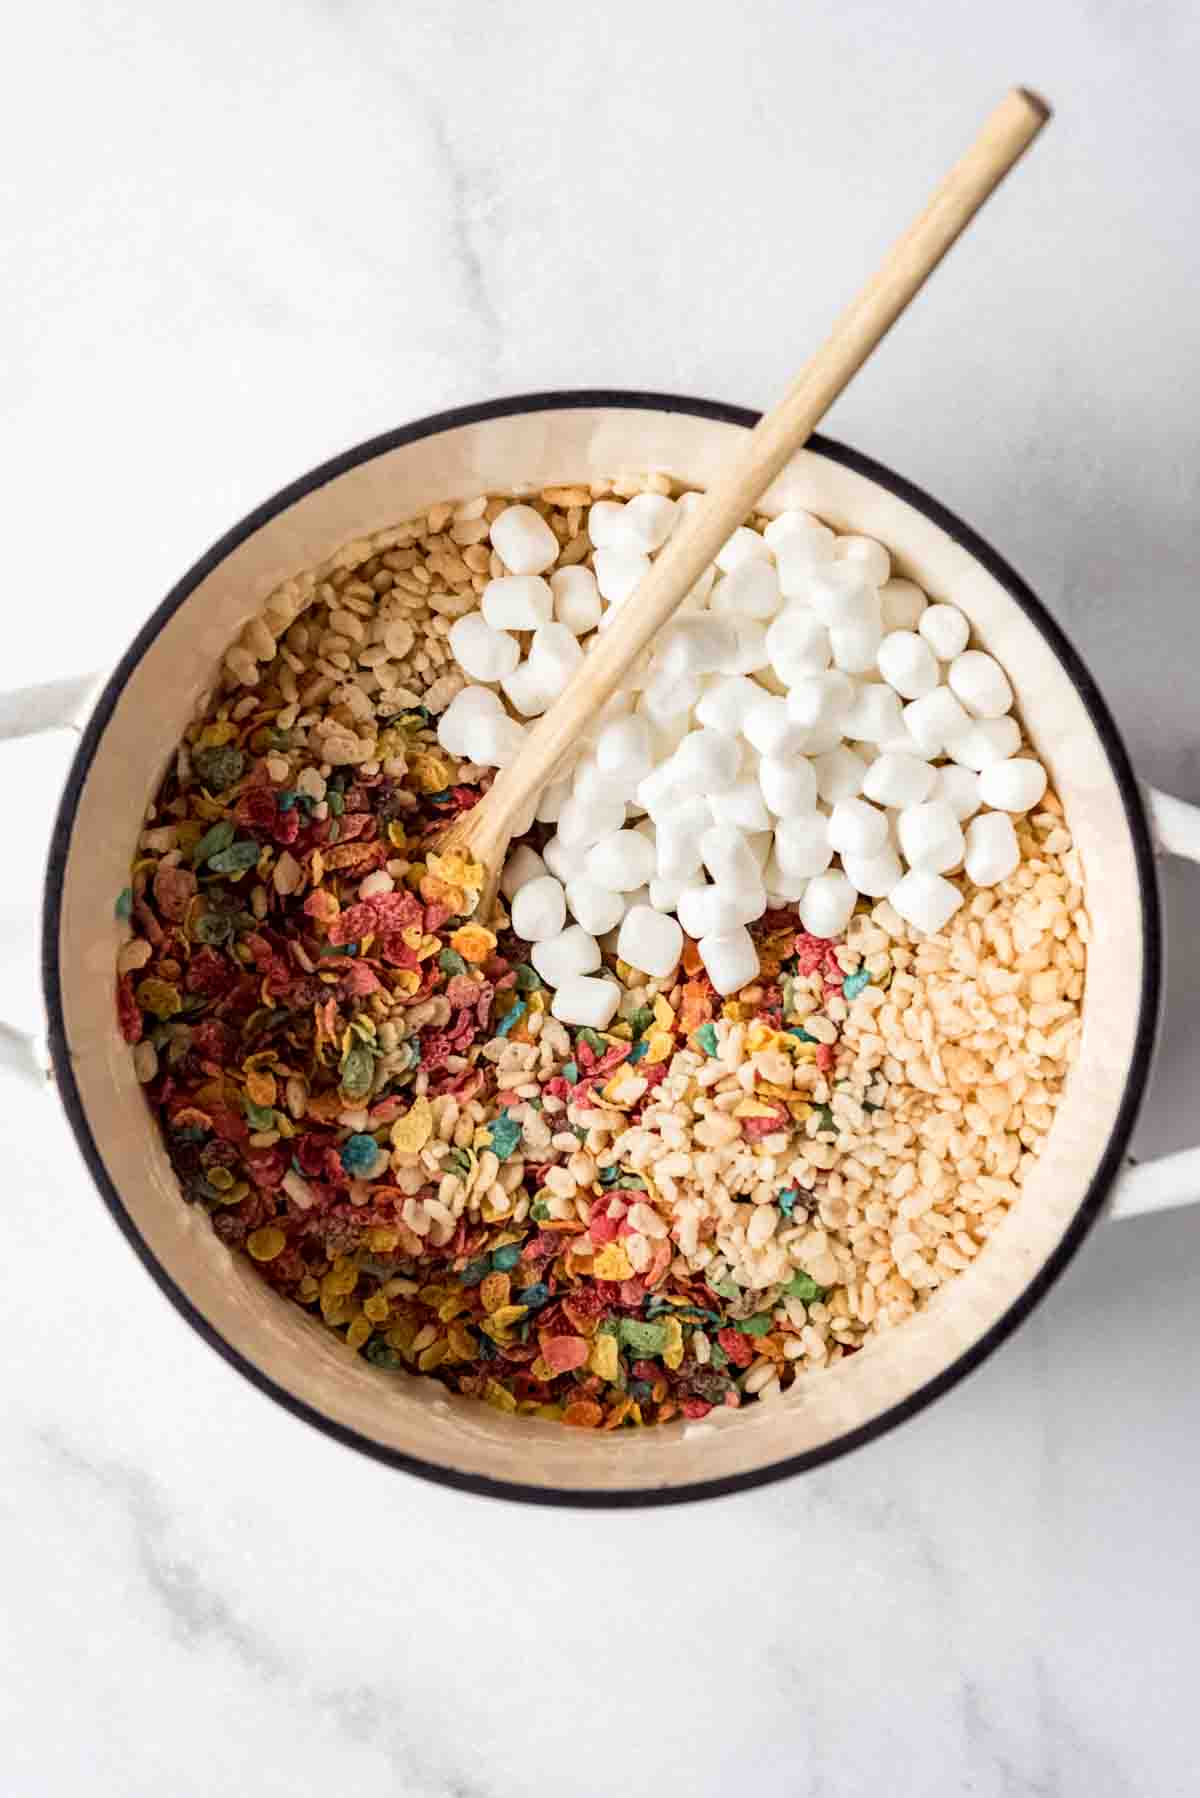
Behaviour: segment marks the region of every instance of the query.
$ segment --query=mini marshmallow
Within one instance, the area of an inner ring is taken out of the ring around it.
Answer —
[[[899,813],[897,828],[900,850],[911,868],[941,874],[957,866],[962,861],[964,844],[962,830],[951,808],[943,802],[934,800],[907,807]]]
[[[513,899],[510,916],[514,932],[525,941],[540,942],[556,936],[563,930],[566,916],[566,904],[563,886],[559,880],[551,875],[543,875],[528,882],[520,888]]]
[[[815,813],[808,817],[780,822],[774,834],[773,861],[787,878],[805,880],[824,873],[830,866],[833,853],[828,834],[828,819],[821,814]]]
[[[776,855],[772,854],[767,863],[764,873],[768,909],[791,905],[801,898],[808,884],[808,876],[788,875],[779,865]]]
[[[569,1026],[603,1031],[608,1027],[616,1013],[622,990],[615,981],[588,975],[575,975],[562,982],[556,990],[551,1007],[552,1017]]]
[[[1017,758],[991,763],[979,773],[979,793],[983,804],[1010,813],[1025,813],[1038,804],[1046,791],[1047,777],[1041,764],[1029,758]]]
[[[1006,812],[992,811],[979,814],[968,824],[966,834],[965,870],[969,879],[980,887],[990,887],[1005,879],[1015,871],[1020,861],[1019,845],[1011,819]]]
[[[867,537],[849,535],[837,538],[834,548],[834,559],[849,561],[859,565],[869,581],[875,588],[882,588],[889,580],[891,565],[890,557],[883,545]]]
[[[817,674],[828,668],[832,654],[829,633],[815,613],[803,606],[791,605],[777,616],[766,631],[765,644],[768,659],[780,679],[788,684],[810,674]]]
[[[829,806],[855,796],[862,791],[868,765],[866,761],[849,748],[839,747],[815,757],[812,764],[814,772],[818,797]]]
[[[940,686],[904,706],[902,714],[904,727],[914,739],[923,753],[933,756],[943,754],[950,738],[968,728],[970,721],[963,707],[948,687]]]
[[[777,571],[771,562],[755,559],[744,561],[715,585],[709,602],[712,612],[765,620],[773,619],[783,603]]]
[[[596,550],[593,558],[597,583],[601,595],[613,606],[619,605],[631,595],[650,568],[650,559],[643,552],[627,549],[605,548]]]
[[[588,850],[585,866],[586,876],[598,884],[620,892],[630,892],[647,883],[656,871],[656,847],[638,830],[620,829],[606,834]]]
[[[598,937],[618,926],[624,914],[625,904],[624,897],[613,889],[603,887],[583,875],[568,880],[565,891],[566,903],[571,914],[584,930]],[[577,970],[585,973],[591,970]]]
[[[447,641],[452,654],[464,672],[474,680],[491,682],[499,680],[516,668],[521,655],[515,638],[490,626],[480,612],[472,612],[456,620],[449,630]]]
[[[773,844],[773,829],[752,830],[746,833],[746,842],[754,857],[761,873],[765,867],[771,853]]]
[[[439,720],[437,731],[438,743],[449,753],[456,756],[466,756],[471,724],[476,720],[488,717],[495,718],[503,715],[503,706],[497,695],[488,687],[469,685],[461,690],[449,704]]]
[[[524,575],[509,575],[489,580],[483,591],[481,609],[486,622],[497,630],[534,630],[551,619],[553,611],[553,594],[549,584],[542,576]]]
[[[653,493],[642,493],[631,498],[624,508],[624,524],[637,541],[638,547],[652,553],[665,543],[682,514],[676,501],[667,496]]]
[[[759,787],[766,806],[777,818],[786,819],[798,818],[815,812],[817,797],[817,780],[813,765],[803,757],[797,756],[782,759],[764,756],[760,762],[757,775]]]
[[[584,651],[575,635],[561,622],[550,621],[536,628],[530,642],[529,663],[557,696],[565,686],[584,658]]]
[[[921,870],[911,872],[904,876],[888,895],[889,903],[904,921],[917,931],[929,935],[938,934],[963,903],[963,895],[957,886],[936,873]]]
[[[550,873],[561,882],[565,883],[584,875],[588,845],[567,845],[557,833],[544,844],[542,852],[543,858]]]
[[[880,743],[898,734],[904,725],[899,697],[891,688],[882,683],[864,683],[860,687],[855,699],[841,726],[845,736],[856,741]]]
[[[760,883],[759,865],[742,832],[728,825],[715,824],[702,834],[699,845],[701,859],[715,884],[746,890],[754,890]]]
[[[560,545],[552,529],[534,509],[526,505],[515,505],[507,508],[496,517],[490,528],[491,544],[505,566],[515,575],[539,575],[553,564],[560,552]]]
[[[650,547],[644,542],[635,517],[629,518],[627,506],[617,500],[604,499],[594,502],[589,508],[587,518],[587,531],[593,547],[597,551],[610,548],[643,553]]]
[[[854,797],[837,802],[833,807],[828,823],[828,839],[834,851],[842,855],[869,857],[882,853],[888,839],[888,822],[886,814],[864,800]]]
[[[494,717],[475,720],[469,727],[466,758],[480,767],[506,767],[515,759],[523,744],[525,737],[524,727],[517,721],[502,714]]]
[[[879,599],[861,564],[848,561],[833,561],[822,567],[812,576],[808,591],[808,602],[814,612],[829,629],[844,629],[857,624],[874,623],[879,626],[881,617]]]
[[[781,697],[764,692],[747,711],[742,726],[742,735],[760,755],[779,759],[800,752],[806,747],[807,734],[804,728],[793,720],[789,713],[786,701]]]
[[[740,754],[737,740],[714,730],[701,729],[689,733],[683,738],[671,759],[670,764],[676,784],[709,797],[732,786],[738,777]]]
[[[766,626],[760,621],[743,618],[732,619],[735,642],[734,651],[720,671],[724,675],[751,675],[768,667],[770,659],[766,644]]]
[[[757,950],[749,933],[743,926],[728,933],[705,936],[698,941],[699,954],[709,978],[718,994],[726,998],[757,977],[760,966]]]
[[[706,936],[728,933],[751,921],[761,913],[765,893],[751,895],[714,885],[692,884],[682,890],[678,897],[676,909],[680,923],[689,936],[698,941]],[[755,897],[759,901],[758,910],[753,909]]]
[[[548,986],[557,987],[572,976],[594,974],[602,965],[602,954],[595,937],[577,923],[564,929],[560,934],[536,943],[531,951],[530,960],[536,972]]]
[[[558,822],[558,837],[567,848],[587,848],[621,828],[625,821],[625,803],[622,799],[596,797],[583,800],[574,791],[561,810]]]
[[[630,907],[621,923],[617,945],[617,954],[620,959],[654,979],[662,979],[669,975],[679,962],[684,942],[683,930],[675,918],[665,915],[647,904]]]
[[[543,876],[547,873],[546,864],[540,855],[528,845],[520,845],[508,856],[500,882],[500,891],[510,902],[521,887],[533,879]]]
[[[571,776],[571,794],[586,806],[596,801],[616,801],[625,805],[629,785],[624,779],[610,775],[601,768],[595,754],[581,756]]]
[[[716,679],[706,688],[694,709],[696,722],[703,727],[716,730],[728,735],[738,735],[747,711],[761,696],[763,690],[754,682],[744,676],[724,676]],[[756,567],[763,564],[751,564]]]
[[[970,721],[964,730],[953,735],[946,743],[946,753],[952,761],[979,772],[991,764],[1012,757],[1020,746],[1020,730],[1015,720],[1010,715],[997,718]]]
[[[762,535],[746,526],[737,527],[718,552],[715,559],[717,568],[727,574],[748,560],[769,559],[771,552]]]
[[[658,875],[650,881],[648,889],[649,903],[657,910],[664,912],[676,912],[680,895],[694,882],[694,872],[679,879]]]
[[[863,793],[869,799],[883,806],[898,808],[919,804],[930,796],[936,780],[935,772],[928,762],[913,755],[883,750],[869,767],[863,781]]]
[[[695,874],[700,865],[699,839],[713,822],[713,814],[708,800],[696,796],[679,800],[660,815],[656,841],[657,875],[670,879],[682,879]]]
[[[788,714],[809,732],[822,732],[836,725],[840,741],[840,726],[849,712],[856,696],[856,685],[849,676],[837,669],[805,676],[792,683],[787,694]]]
[[[883,626],[886,631],[917,629],[927,603],[925,593],[914,583],[905,579],[891,579],[880,590],[880,597]]]
[[[948,662],[959,656],[966,648],[969,641],[970,627],[967,619],[957,607],[942,603],[928,605],[921,614],[917,628],[935,656],[941,661]]]
[[[845,928],[853,912],[858,895],[854,887],[843,872],[832,870],[810,879],[799,905],[799,916],[804,929],[815,936],[828,939],[838,937]]]
[[[806,511],[794,508],[782,512],[768,522],[763,532],[764,540],[774,552],[786,537],[797,534],[823,533],[832,539],[833,535],[816,516]]]
[[[938,686],[938,668],[934,652],[920,634],[910,631],[896,630],[885,635],[878,649],[877,664],[884,681],[904,698],[911,701],[930,693]]]
[[[700,697],[703,690],[698,679],[690,677],[678,680],[655,679],[642,693],[639,709],[656,727],[681,719],[685,720]]]
[[[540,675],[538,668],[530,661],[526,661],[502,679],[501,685],[512,706],[525,717],[539,716],[545,712],[556,695],[552,694],[547,684]]]
[[[761,831],[770,828],[771,820],[756,774],[741,778],[725,791],[713,794],[711,798],[712,815],[716,822],[728,824],[747,832]]]
[[[604,775],[623,782],[632,788],[653,768],[654,748],[650,726],[643,716],[631,715],[613,721],[606,725],[597,738],[595,751],[598,768]]]
[[[971,769],[951,763],[935,769],[935,783],[931,797],[949,805],[959,823],[963,823],[980,809],[981,801],[980,789],[980,775]]]
[[[902,878],[903,870],[895,850],[888,845],[875,856],[865,857],[842,854],[842,868],[851,883],[859,893],[872,898],[881,898],[887,895]]]
[[[594,573],[586,567],[575,565],[556,571],[550,578],[549,584],[553,595],[555,617],[578,637],[587,634],[599,625],[603,611],[603,605]]]
[[[731,623],[725,619],[701,612],[677,617],[661,634],[656,644],[655,657],[655,677],[675,681],[719,671],[735,652],[736,638]]]
[[[782,593],[787,600],[806,598],[814,575],[833,561],[836,542],[834,534],[814,519],[805,526],[790,529],[776,537],[771,544],[775,557]],[[783,520],[775,520],[768,530],[778,527]],[[790,514],[794,518],[802,515]]]
[[[948,684],[970,714],[979,719],[996,719],[1008,712],[1013,702],[1013,692],[1007,676],[996,659],[982,651],[968,650],[953,659],[948,670]]]
[[[832,627],[829,633],[833,663],[836,668],[848,674],[866,674],[875,668],[883,637],[882,627],[877,618],[868,618],[843,626]]]

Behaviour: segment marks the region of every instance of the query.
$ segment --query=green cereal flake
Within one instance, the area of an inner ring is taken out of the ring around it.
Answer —
[[[715,1027],[711,1021],[701,1026],[695,1033],[695,1041],[707,1056],[715,1056],[718,1051],[718,1045]]]
[[[620,1321],[619,1332],[621,1344],[639,1358],[659,1355],[668,1345],[669,1333],[665,1324],[654,1322],[642,1322],[627,1318]]]
[[[804,1304],[822,1301],[826,1295],[826,1290],[817,1284],[807,1272],[799,1271],[783,1288],[784,1294],[800,1299]]]
[[[241,875],[257,864],[261,852],[258,844],[249,840],[241,840],[209,857],[208,866],[214,873],[233,875]]]
[[[234,840],[236,829],[233,820],[221,820],[211,826],[195,846],[191,856],[196,865],[204,864],[211,857],[229,849]]]
[[[521,1139],[522,1131],[521,1123],[510,1116],[506,1109],[502,1111],[490,1126],[490,1144],[492,1151],[500,1161],[506,1160],[516,1149]]]
[[[463,957],[455,951],[449,948],[444,948],[438,956],[438,963],[440,970],[448,976],[462,975],[467,973],[467,964]]]
[[[193,753],[192,764],[195,772],[206,788],[213,793],[225,791],[242,777],[245,766],[245,754],[233,745],[223,745],[204,748]]]
[[[131,888],[126,887],[118,894],[114,907],[114,915],[118,920],[125,921],[131,917],[132,913],[133,898]]]
[[[739,1332],[755,1337],[761,1337],[769,1333],[773,1326],[773,1321],[770,1313],[761,1313],[738,1322],[735,1326]]]
[[[534,969],[529,964],[516,964],[512,969],[515,979],[515,985],[518,992],[524,993],[539,990],[542,984]]]
[[[870,974],[866,969],[862,969],[846,976],[843,983],[843,995],[848,1001],[856,998],[870,982]]]
[[[347,1097],[362,1098],[369,1093],[374,1077],[375,1059],[370,1050],[363,1046],[355,1045],[350,1048],[344,1056],[339,1068],[339,1082],[341,1090]]]

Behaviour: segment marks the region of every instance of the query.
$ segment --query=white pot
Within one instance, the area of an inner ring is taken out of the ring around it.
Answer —
[[[979,639],[1012,674],[1027,734],[1050,771],[1084,862],[1092,935],[1081,1052],[1045,1150],[1017,1205],[978,1259],[891,1337],[823,1372],[804,1376],[780,1401],[655,1430],[595,1434],[498,1414],[426,1380],[377,1371],[294,1305],[277,1297],[215,1238],[206,1213],[184,1204],[115,1022],[112,973],[120,934],[111,903],[125,883],[142,812],[225,647],[276,586],[348,543],[449,499],[657,468],[704,486],[754,418],[734,408],[654,396],[584,393],[535,396],[461,410],[419,422],[346,453],[270,500],[211,549],[158,607],[102,690],[84,730],[55,824],[44,910],[45,1006],[54,1080],[98,1189],[130,1243],[182,1316],[263,1391],[335,1438],[392,1465],[474,1490],[540,1501],[624,1505],[712,1495],[817,1465],[909,1417],[997,1347],[1047,1290],[1105,1208],[1126,1212],[1182,1202],[1200,1193],[1200,1149],[1128,1172],[1125,1153],[1148,1073],[1158,1011],[1162,957],[1151,826],[1168,848],[1200,858],[1200,811],[1140,790],[1105,705],[1074,650],[1021,581],[966,528],[896,476],[838,445],[815,438],[774,484],[763,509],[799,506],[885,543],[904,574],[965,610]],[[0,701],[0,736],[63,723],[80,697],[75,682]],[[10,1063],[28,1065],[28,1044],[10,1030],[0,1040]]]

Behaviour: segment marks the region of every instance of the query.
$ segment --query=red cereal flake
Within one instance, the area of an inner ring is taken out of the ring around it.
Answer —
[[[748,1367],[754,1359],[755,1352],[750,1339],[747,1335],[733,1328],[725,1327],[718,1332],[718,1341],[730,1359],[740,1368]]]
[[[134,995],[134,977],[128,973],[118,981],[117,996],[118,1024],[122,1037],[128,1044],[136,1044],[142,1039],[144,1025],[142,1014]]]

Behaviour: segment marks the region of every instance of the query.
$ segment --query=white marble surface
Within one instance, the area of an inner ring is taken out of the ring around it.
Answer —
[[[610,383],[767,402],[1007,81],[1031,81],[1058,103],[1056,124],[830,422],[830,429],[924,483],[1011,556],[1078,641],[1149,777],[1198,799],[1196,532],[1200,259],[1195,229],[1197,9],[1187,0],[1013,0],[1001,9],[945,0],[578,6],[317,0],[298,6],[42,0],[6,41],[0,386],[7,526],[5,682],[105,665],[187,562],[263,495],[336,449],[429,409],[518,389]],[[820,1475],[698,1509],[616,1516],[523,1511],[434,1489],[352,1457],[271,1407],[193,1337],[159,1297],[99,1208],[54,1108],[7,1089],[0,1098],[6,1220],[0,1505],[0,1790],[6,1798],[268,1798],[360,1790],[422,1798],[507,1798],[544,1786],[567,1798],[898,1793],[979,1798],[1173,1798],[1196,1790],[1197,1214],[1101,1229],[1035,1319],[978,1374],[911,1426]],[[1171,870],[1167,888],[1174,943],[1164,1054],[1138,1143],[1146,1153],[1196,1133],[1199,870]],[[0,898],[0,989],[11,1012],[36,1010],[27,908],[60,755],[5,751],[5,845],[26,844]]]

